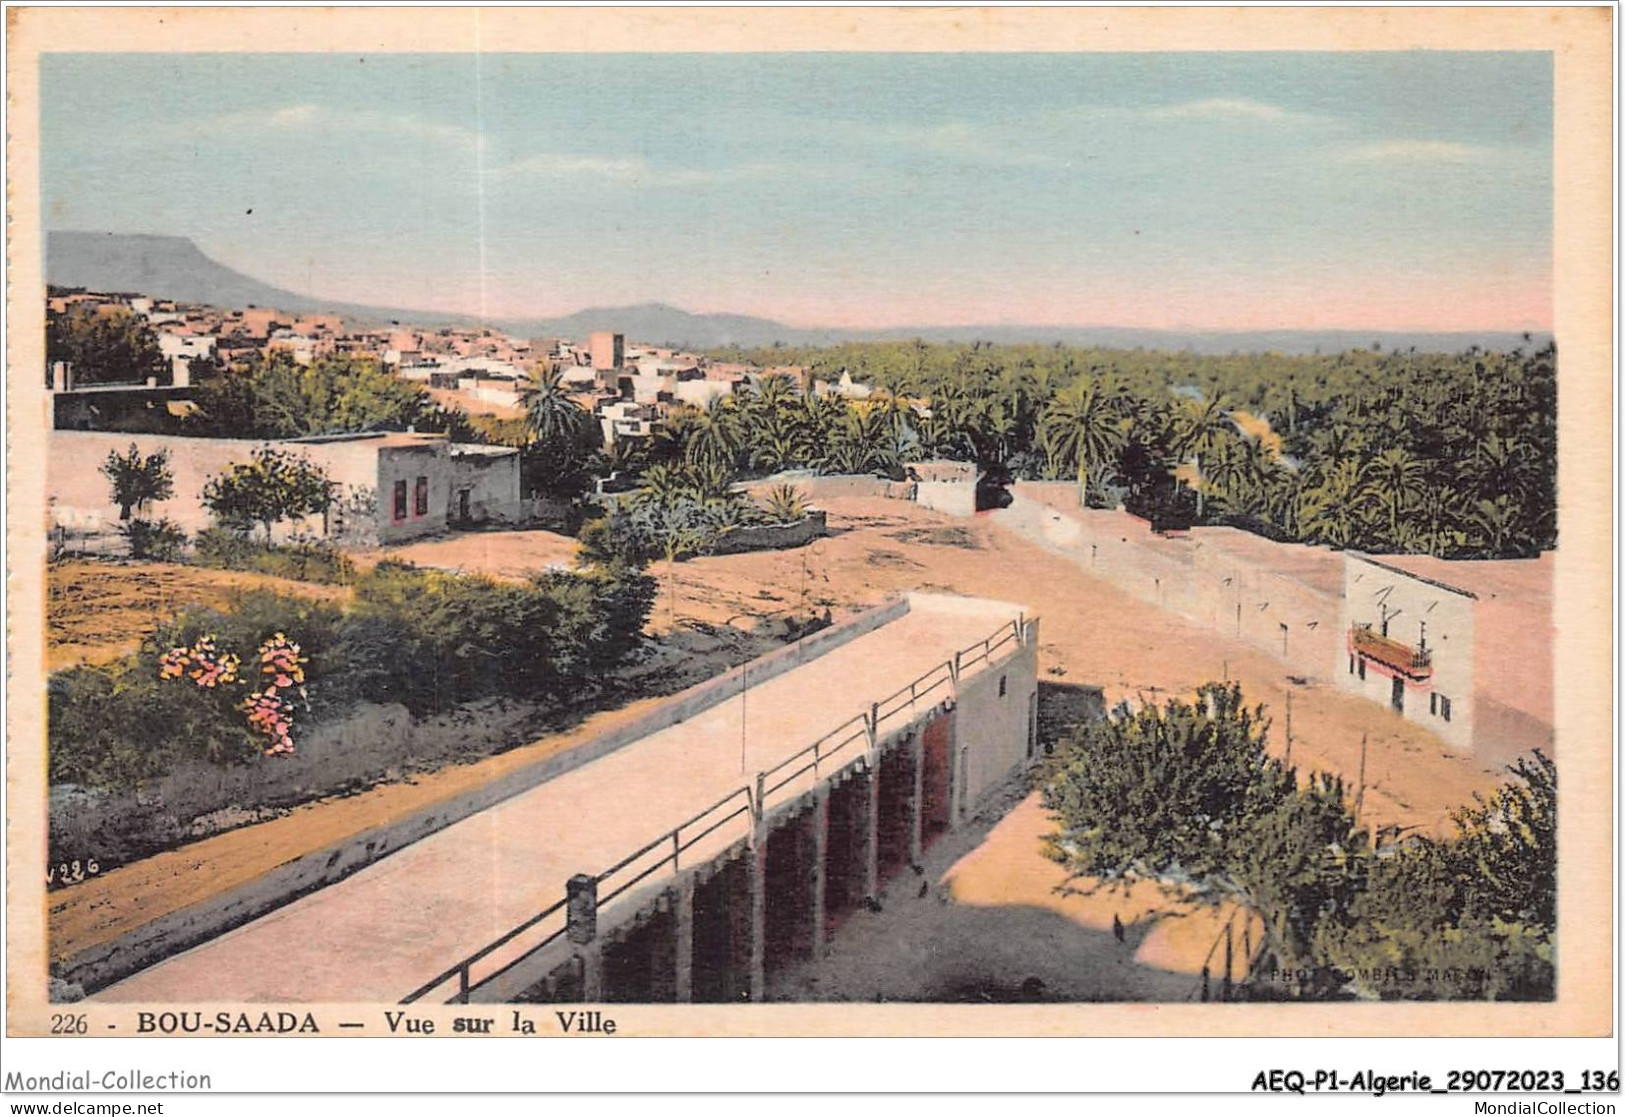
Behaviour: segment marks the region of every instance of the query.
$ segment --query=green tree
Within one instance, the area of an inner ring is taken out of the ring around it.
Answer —
[[[530,432],[534,441],[547,442],[561,441],[573,443],[579,438],[582,427],[591,421],[591,415],[571,398],[563,384],[561,370],[551,369],[537,374],[534,385],[520,394]]]
[[[1048,839],[1048,853],[1074,876],[1183,881],[1199,888],[1234,893],[1240,889],[1227,875],[1238,844],[1247,842],[1249,822],[1278,800],[1283,786],[1265,752],[1266,720],[1261,709],[1245,707],[1238,686],[1207,684],[1192,703],[1174,698],[1163,705],[1119,706],[1108,719],[1083,726],[1057,750],[1045,775],[1043,803],[1054,815],[1060,829]]]
[[[1401,512],[1417,499],[1426,486],[1426,477],[1423,463],[1402,447],[1391,447],[1378,455],[1372,464],[1370,472],[1371,481],[1387,508],[1389,537],[1396,540],[1400,537]]]
[[[119,506],[121,522],[131,520],[133,512],[145,510],[150,504],[168,499],[173,495],[173,476],[168,466],[169,453],[161,448],[150,455],[142,455],[137,445],[132,443],[126,455],[111,450],[99,469],[110,481],[113,502]]]
[[[1088,502],[1090,472],[1104,464],[1126,441],[1127,426],[1112,394],[1100,378],[1082,378],[1055,397],[1043,414],[1041,425],[1048,455],[1052,461],[1072,463],[1080,486],[1080,501]]]
[[[271,543],[273,526],[277,523],[327,511],[334,498],[334,486],[320,468],[307,459],[265,445],[257,449],[249,462],[234,464],[207,482],[201,500],[224,526],[245,533],[257,524],[264,526],[266,543]]]
[[[370,359],[343,355],[318,359],[307,366],[300,365],[288,353],[276,353],[239,365],[198,384],[195,410],[186,422],[191,431],[202,436],[275,439],[378,430],[403,430],[409,427],[443,430],[454,428],[458,417],[436,407],[422,387],[394,376]]]
[[[50,385],[49,370],[57,361],[72,364],[76,384],[145,383],[150,377],[169,384],[171,377],[169,362],[160,351],[156,336],[143,319],[126,309],[118,307],[94,308],[76,304],[63,313],[50,312],[47,318],[46,352],[47,368],[46,386]]]

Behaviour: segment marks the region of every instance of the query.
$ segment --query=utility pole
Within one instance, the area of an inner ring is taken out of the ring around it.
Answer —
[[[1285,764],[1290,766],[1290,761],[1293,741],[1292,730],[1292,693],[1289,688],[1286,695],[1285,735],[1286,739],[1285,756]]]
[[[1359,774],[1359,786],[1355,803],[1354,817],[1357,824],[1363,808],[1363,801],[1365,790],[1365,781],[1368,737],[1368,733],[1362,733]]]

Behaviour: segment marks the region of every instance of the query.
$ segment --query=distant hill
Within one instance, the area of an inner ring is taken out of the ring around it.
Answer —
[[[155,297],[230,308],[257,306],[302,313],[335,313],[362,321],[385,323],[396,320],[437,326],[471,321],[464,316],[342,303],[290,292],[249,277],[206,256],[188,237],[67,231],[49,231],[46,236],[45,274],[48,284],[111,293],[137,293]]]
[[[1386,350],[1459,351],[1473,345],[1501,351],[1529,343],[1515,330],[1443,333],[1346,330],[1192,331],[1006,324],[864,330],[801,328],[759,317],[729,314],[695,314],[657,302],[636,305],[585,309],[557,319],[497,319],[489,324],[521,336],[557,336],[580,340],[596,330],[613,330],[639,342],[700,348],[784,345],[807,346],[878,340],[981,341],[1004,344],[1049,344],[1195,351],[1214,354],[1269,351],[1302,354],[1379,346]],[[190,239],[179,237],[52,230],[46,240],[46,278],[50,284],[109,292],[127,292],[226,307],[265,306],[293,312],[332,312],[360,322],[382,324],[394,321],[428,327],[474,323],[474,318],[450,313],[340,303],[290,292],[253,279],[206,256]],[[1544,344],[1551,335],[1536,332],[1533,344]]]

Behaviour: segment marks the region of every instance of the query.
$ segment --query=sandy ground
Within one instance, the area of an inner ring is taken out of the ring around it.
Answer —
[[[1148,884],[1105,887],[1096,882],[1077,882],[1069,889],[1062,868],[1038,855],[1040,840],[1052,827],[1037,795],[1018,787],[992,799],[970,823],[940,839],[925,855],[919,874],[904,870],[879,896],[881,911],[856,910],[839,929],[821,958],[780,974],[769,984],[771,1000],[951,1002],[1079,1001],[1200,1001],[1203,965],[1210,966],[1209,995],[1219,998],[1225,966],[1224,936],[1230,924],[1232,972],[1238,980],[1259,937],[1258,925],[1232,909],[1189,904]],[[1114,932],[1114,915],[1123,927],[1121,941]]]
[[[49,670],[57,670],[80,663],[104,663],[136,648],[160,621],[195,605],[218,607],[227,605],[234,594],[249,589],[269,589],[284,593],[337,601],[347,598],[349,590],[250,573],[155,563],[121,563],[70,561],[51,564],[48,571],[47,636]]]
[[[1502,781],[1502,768],[1448,747],[1432,733],[1380,706],[1325,686],[1293,684],[1280,661],[1257,649],[1161,611],[1087,575],[1080,566],[998,527],[996,512],[960,521],[907,503],[877,498],[842,498],[826,502],[834,535],[804,549],[691,560],[676,567],[677,616],[719,621],[740,613],[822,607],[825,603],[872,603],[909,588],[955,592],[1022,602],[1041,616],[1040,681],[1061,690],[1072,684],[1103,687],[1108,705],[1123,699],[1159,700],[1226,677],[1240,682],[1249,701],[1263,703],[1274,720],[1272,748],[1284,751],[1285,694],[1293,692],[1293,761],[1301,768],[1341,772],[1353,786],[1359,777],[1362,735],[1367,738],[1365,822],[1448,832],[1448,812]]]
[[[571,537],[540,530],[508,532],[475,532],[372,550],[357,556],[357,564],[369,566],[380,559],[393,559],[418,565],[470,573],[480,573],[506,578],[523,579],[548,566],[571,567],[574,562],[578,542]]]
[[[1447,832],[1449,811],[1502,781],[1500,768],[1448,748],[1430,732],[1372,703],[1320,686],[1295,686],[1269,655],[1168,615],[1089,577],[1080,567],[997,526],[996,513],[960,521],[910,504],[874,497],[825,500],[833,535],[803,549],[700,559],[656,569],[662,588],[652,627],[703,631],[879,602],[895,592],[913,589],[955,592],[1023,602],[1041,616],[1040,666],[1048,702],[1063,697],[1072,685],[1101,687],[1108,702],[1188,693],[1202,682],[1228,675],[1277,719],[1271,747],[1284,749],[1281,719],[1287,690],[1294,692],[1292,759],[1302,767],[1335,771],[1356,783],[1366,737],[1364,820],[1374,825]],[[875,935],[899,941],[893,949],[958,955],[963,965],[933,968],[936,995],[995,995],[975,983],[1039,977],[1052,992],[1083,999],[1121,995],[1165,998],[1197,972],[1218,928],[1211,915],[1165,914],[1153,923],[1146,913],[1171,904],[1159,895],[1059,896],[1060,872],[1037,854],[1037,839],[1047,825],[1036,802],[1028,799],[996,826],[950,839],[977,843],[955,853],[956,864],[929,867],[933,886],[947,888],[953,918],[909,919],[901,904],[854,917],[831,958],[849,957],[845,936]],[[113,936],[122,928],[252,876],[276,864],[571,744],[627,715],[625,710],[593,717],[579,729],[479,763],[298,810],[284,818],[230,832],[52,894],[52,955]],[[543,532],[474,534],[397,549],[416,562],[513,574],[558,560],[570,540]],[[833,965],[816,995],[869,1000],[878,992],[863,966],[844,971]],[[1062,973],[1037,964],[1060,944],[1093,960]],[[1134,929],[1128,960],[1109,933],[1113,913]],[[1017,949],[1023,927],[1048,945],[1039,950]],[[985,976],[968,960],[992,958]],[[903,996],[908,990],[881,986],[880,994]]]

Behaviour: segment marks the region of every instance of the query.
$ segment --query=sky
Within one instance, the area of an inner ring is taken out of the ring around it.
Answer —
[[[46,228],[187,235],[219,262],[288,290],[351,302],[502,317],[553,316],[588,307],[660,301],[693,311],[756,314],[798,326],[867,327],[1014,323],[1220,329],[1544,330],[1551,326],[1552,118],[1550,54],[1401,52],[1349,54],[481,54],[477,55],[61,54],[42,59],[42,202]]]

